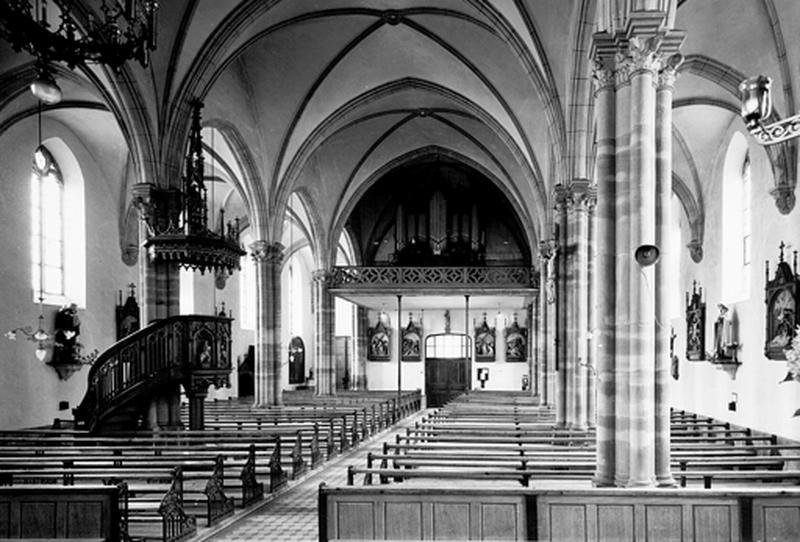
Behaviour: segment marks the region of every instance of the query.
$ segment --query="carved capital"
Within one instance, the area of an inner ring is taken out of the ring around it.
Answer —
[[[689,251],[691,259],[696,263],[700,263],[703,258],[703,250],[702,241],[695,239],[686,244]]]
[[[616,88],[624,86],[630,83],[630,79],[633,68],[633,61],[625,49],[621,47],[617,51],[615,55],[615,60],[614,79]]]
[[[594,209],[597,197],[596,186],[591,184],[591,181],[587,179],[576,179],[570,182],[567,199],[569,211],[590,212]]]
[[[609,65],[609,61],[598,58],[593,58],[591,62],[594,87],[596,92],[605,89],[613,89],[615,82],[615,75],[613,65]]]
[[[653,36],[649,38],[645,38],[638,36],[632,36],[628,42],[628,50],[629,56],[632,66],[632,74],[646,72],[656,75],[661,66],[661,54],[658,50],[662,40],[660,36]]]
[[[313,282],[323,285],[327,284],[332,281],[333,276],[332,272],[326,269],[319,269],[312,272],[312,278]]]
[[[553,187],[553,196],[554,208],[557,213],[562,213],[567,210],[569,205],[571,204],[569,191],[563,184],[559,183]]]
[[[770,195],[772,195],[775,200],[775,204],[781,214],[789,214],[795,206],[796,199],[795,194],[795,186],[787,184],[781,184],[770,190]]]
[[[659,71],[658,76],[657,85],[659,89],[673,89],[677,75],[677,70],[684,61],[684,57],[679,52],[667,57],[663,64],[663,68]]]
[[[552,240],[544,240],[539,242],[539,257],[541,261],[546,261],[554,257],[556,252],[556,247]]]
[[[278,265],[282,263],[284,255],[284,248],[282,244],[278,242],[273,243],[263,240],[259,240],[250,245],[251,254],[254,261],[261,262],[270,263]]]

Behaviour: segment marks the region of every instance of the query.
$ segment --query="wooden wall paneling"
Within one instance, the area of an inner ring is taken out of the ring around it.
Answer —
[[[800,539],[800,501],[796,498],[788,498],[781,496],[774,497],[757,497],[752,500],[752,523],[754,540],[766,540],[778,542],[793,542]]]

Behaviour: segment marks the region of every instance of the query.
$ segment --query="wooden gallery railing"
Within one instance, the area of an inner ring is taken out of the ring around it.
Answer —
[[[523,266],[493,266],[465,267],[434,266],[426,267],[380,266],[337,266],[332,269],[331,289],[350,290],[372,289],[389,287],[399,291],[405,288],[462,288],[499,289],[539,289],[538,273],[535,268]]]
[[[171,381],[183,384],[190,401],[190,429],[203,429],[203,401],[210,385],[220,386],[227,385],[231,368],[231,320],[223,317],[196,315],[181,315],[160,320],[122,339],[100,355],[92,366],[88,376],[89,383],[86,395],[74,412],[77,427],[94,432],[121,407],[139,399],[147,399],[165,384]]]

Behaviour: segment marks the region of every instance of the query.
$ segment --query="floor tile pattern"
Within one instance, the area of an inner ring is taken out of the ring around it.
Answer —
[[[405,432],[405,427],[413,425],[425,412],[421,412],[401,421],[396,425],[375,435],[354,449],[332,459],[294,483],[290,482],[290,487],[267,503],[252,511],[245,511],[219,527],[212,529],[200,529],[196,541],[231,542],[274,541],[286,542],[313,541],[318,540],[318,523],[317,504],[319,484],[323,482],[330,486],[346,486],[346,470],[348,465],[364,465],[368,451],[379,452],[384,441],[393,440],[396,433]]]

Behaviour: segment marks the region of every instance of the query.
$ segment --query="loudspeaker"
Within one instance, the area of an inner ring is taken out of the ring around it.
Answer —
[[[654,245],[641,245],[636,250],[634,255],[635,259],[640,266],[645,267],[655,264],[660,259],[660,251],[658,247]]]

